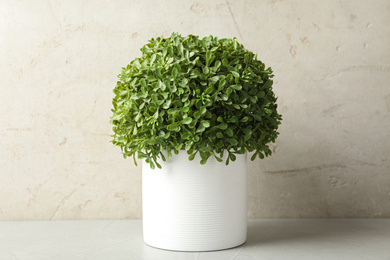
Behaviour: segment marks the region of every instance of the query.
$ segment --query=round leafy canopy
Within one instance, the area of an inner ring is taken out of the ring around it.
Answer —
[[[281,121],[281,115],[277,113],[276,98],[272,89],[272,69],[267,67],[251,52],[247,50],[235,39],[221,39],[211,36],[200,39],[198,36],[190,35],[185,38],[174,32],[169,38],[157,37],[141,48],[142,54],[140,58],[136,58],[120,72],[114,92],[113,105],[111,121],[114,133],[112,142],[121,148],[124,157],[132,156],[136,164],[136,157],[146,160],[152,168],[161,167],[157,159],[165,160],[162,150],[170,157],[182,149],[186,150],[191,161],[198,152],[201,159],[200,163],[205,164],[211,155],[219,161],[227,153],[225,164],[235,160],[235,154],[242,154],[247,151],[254,152],[251,159],[262,158],[271,154],[268,144],[275,141],[278,134],[277,129]]]

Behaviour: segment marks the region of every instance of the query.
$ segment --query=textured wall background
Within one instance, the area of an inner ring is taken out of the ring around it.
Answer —
[[[278,141],[273,147],[275,155],[262,161],[249,162],[249,217],[390,217],[390,2],[386,0],[328,1],[254,1],[202,1],[123,1],[22,1],[2,0],[0,6],[0,220],[141,218],[141,169],[134,166],[132,160],[123,160],[118,149],[109,144],[111,129],[109,122],[113,86],[120,69],[141,54],[139,50],[150,38],[162,35],[169,36],[172,31],[203,36],[236,37],[249,49],[257,53],[266,64],[273,67],[276,76],[274,87],[284,119]]]

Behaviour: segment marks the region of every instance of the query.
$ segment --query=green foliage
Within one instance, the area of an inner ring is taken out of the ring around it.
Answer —
[[[236,39],[221,39],[211,36],[201,39],[197,36],[191,35],[184,37],[174,32],[169,38],[157,37],[141,48],[142,56],[131,61],[120,73],[114,92],[113,105],[111,121],[114,133],[112,143],[120,147],[124,157],[133,156],[135,164],[137,158],[146,160],[152,168],[161,167],[157,162],[157,158],[165,159],[161,151],[166,150],[169,158],[180,150],[185,149],[189,155],[189,160],[193,160],[197,152],[201,158],[201,164],[205,164],[211,155],[220,162],[224,152],[228,154],[226,164],[236,159],[235,154],[243,154],[247,151],[254,153],[250,159],[261,158],[272,154],[267,143],[274,142],[278,135],[277,129],[282,120],[281,115],[277,113],[277,99],[272,90],[272,69],[267,67],[251,52],[245,49]]]

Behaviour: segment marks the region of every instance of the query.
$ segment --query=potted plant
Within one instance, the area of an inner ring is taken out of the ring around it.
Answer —
[[[112,143],[120,147],[125,158],[131,156],[137,166],[137,158],[142,160],[143,182],[143,225],[145,242],[152,246],[165,249],[184,251],[205,251],[229,248],[240,245],[246,241],[247,188],[246,157],[247,152],[251,153],[251,160],[271,155],[268,144],[275,141],[278,135],[277,129],[281,121],[281,115],[277,113],[277,100],[272,89],[272,69],[267,67],[251,52],[247,50],[235,39],[222,39],[211,36],[202,38],[192,35],[184,37],[174,32],[170,37],[152,39],[141,48],[142,56],[131,61],[121,72],[114,91],[113,105],[111,121],[114,133]]]

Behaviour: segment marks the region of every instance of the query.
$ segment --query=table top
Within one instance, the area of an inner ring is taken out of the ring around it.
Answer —
[[[75,260],[79,259],[140,260],[220,260],[293,259],[386,259],[390,260],[390,219],[257,219],[248,221],[248,240],[244,245],[231,249],[212,252],[179,252],[157,249],[144,244],[142,234],[142,220],[66,221],[60,221],[0,222],[0,260],[16,259],[21,260],[28,259],[53,260],[70,259]]]

